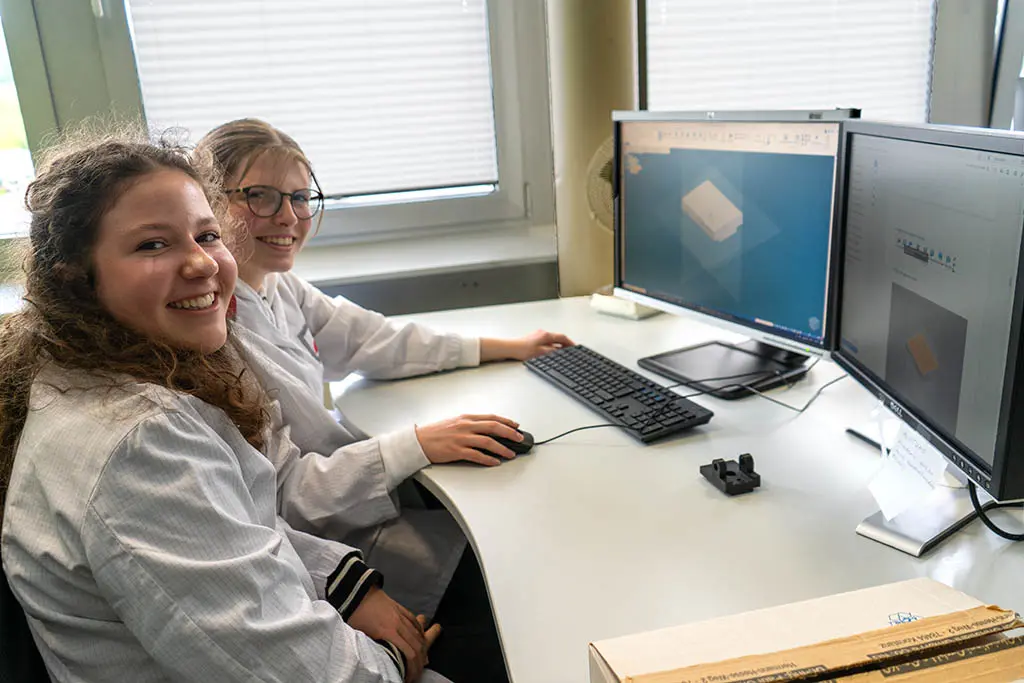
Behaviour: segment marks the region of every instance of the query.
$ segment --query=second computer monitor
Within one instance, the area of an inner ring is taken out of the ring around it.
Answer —
[[[922,434],[969,477],[997,499],[1012,500],[1024,496],[1024,388],[1019,379],[1024,368],[1024,337],[1021,320],[1024,303],[1024,136],[1007,132],[861,122],[846,127],[842,218],[844,238],[836,359],[856,379],[879,395],[906,422]]]
[[[727,116],[695,121],[691,115],[636,113],[616,114],[617,160],[616,287],[620,294],[675,313],[697,313],[769,345],[768,352],[778,362],[774,366],[744,355],[748,350],[763,356],[765,348],[706,347],[655,357],[641,365],[702,387],[701,379],[739,375],[748,367],[755,376],[758,368],[781,375],[796,365],[792,356],[771,353],[774,348],[809,354],[828,352],[832,342],[831,306],[834,274],[831,258],[836,239],[832,228],[840,119],[848,118],[849,112],[790,113],[764,114],[760,120],[734,120]],[[716,386],[738,387],[729,380]]]

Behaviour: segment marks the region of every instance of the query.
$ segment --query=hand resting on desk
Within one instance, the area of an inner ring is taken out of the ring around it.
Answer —
[[[575,345],[573,341],[564,334],[548,332],[544,330],[538,330],[523,337],[512,339],[501,339],[481,338],[480,343],[480,362],[507,360],[516,360],[525,361],[563,347]]]

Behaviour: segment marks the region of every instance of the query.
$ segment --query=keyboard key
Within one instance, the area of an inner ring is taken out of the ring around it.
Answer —
[[[556,370],[549,370],[546,374],[550,377],[569,388],[573,389],[578,386],[576,382]]]

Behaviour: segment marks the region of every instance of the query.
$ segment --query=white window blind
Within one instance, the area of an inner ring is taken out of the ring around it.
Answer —
[[[927,120],[933,38],[934,0],[648,0],[646,10],[648,108],[652,110],[707,110],[860,107],[865,118],[918,122]]]
[[[496,184],[498,172],[486,1],[478,0],[218,0],[128,0],[134,45],[146,117],[152,127],[185,127],[194,142],[216,125],[241,117],[261,117],[296,138],[311,159],[326,195],[345,196]]]

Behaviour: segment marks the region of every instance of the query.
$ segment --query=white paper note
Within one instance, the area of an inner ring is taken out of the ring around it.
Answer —
[[[915,431],[904,425],[900,429],[895,440],[879,471],[869,485],[869,489],[880,507],[884,517],[888,520],[898,515],[929,494],[941,479],[947,466],[945,458],[929,443]]]

